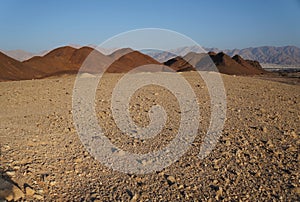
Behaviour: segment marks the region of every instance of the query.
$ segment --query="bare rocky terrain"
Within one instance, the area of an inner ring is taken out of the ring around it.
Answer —
[[[300,201],[300,173],[299,169],[300,137],[300,85],[267,80],[263,78],[222,75],[227,95],[227,118],[223,132],[213,152],[203,160],[199,160],[197,155],[208,126],[210,117],[210,101],[206,85],[195,71],[181,73],[190,83],[198,99],[201,118],[197,137],[188,152],[175,163],[161,171],[143,175],[127,174],[112,170],[93,158],[82,145],[73,124],[72,111],[72,93],[75,79],[74,75],[33,80],[0,82],[0,142],[1,146],[0,167],[0,197],[10,200],[31,201],[195,201]],[[122,135],[113,120],[110,109],[111,93],[114,85],[123,74],[106,74],[100,84],[96,98],[96,109],[100,124],[111,141],[122,148],[132,152],[143,153],[162,148],[175,136],[179,126],[180,110],[175,97],[165,89],[152,85],[139,90],[132,96],[130,111],[133,119],[138,124],[146,126],[149,121],[147,114],[153,103],[159,103],[165,108],[168,115],[167,123],[161,134],[149,140],[143,141]]]

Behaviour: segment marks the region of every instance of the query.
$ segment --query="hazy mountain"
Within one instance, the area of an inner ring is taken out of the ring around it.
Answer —
[[[50,51],[46,50],[42,51],[38,53],[26,52],[28,51],[20,50],[11,50],[7,51],[3,50],[0,50],[0,52],[1,52],[6,55],[12,58],[21,62],[29,59],[35,56],[42,56],[48,53]]]
[[[249,48],[243,49],[225,50],[224,52],[229,55],[232,56],[237,54],[241,56],[246,59],[255,60],[261,63],[266,63],[284,65],[300,65],[300,48],[293,46],[276,47],[270,46],[261,46],[263,47]]]
[[[142,50],[141,52],[147,55],[148,55],[153,58],[162,63],[163,63],[177,56],[177,55],[167,51],[153,50]]]
[[[188,47],[183,47],[176,49],[170,51],[170,53],[165,52],[162,53],[153,51],[146,53],[161,62],[164,62],[170,59],[170,55],[174,55],[172,53],[174,53],[179,56],[185,56],[188,52],[203,53],[203,49],[207,52],[223,52],[231,57],[235,55],[239,55],[245,59],[251,60],[255,60],[261,63],[266,63],[282,65],[293,65],[300,66],[300,48],[293,46],[276,47],[270,46],[265,46],[253,48],[238,49],[228,50],[230,49],[222,50],[217,48],[201,48],[197,46],[192,46]]]
[[[1,52],[10,57],[14,59],[19,61],[23,61],[28,59],[34,56],[36,54],[29,52],[27,52],[23,50],[13,50],[7,51],[1,50]]]

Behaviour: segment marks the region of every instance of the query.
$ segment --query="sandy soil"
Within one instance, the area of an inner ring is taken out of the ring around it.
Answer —
[[[28,201],[34,200],[57,201],[203,201],[295,201],[300,199],[299,163],[300,141],[300,86],[249,77],[243,77],[223,75],[227,97],[227,118],[222,136],[212,153],[202,161],[197,158],[202,139],[206,132],[210,117],[208,92],[205,85],[195,72],[183,74],[191,84],[198,98],[201,117],[198,135],[188,152],[175,163],[159,172],[143,175],[125,174],[106,167],[91,156],[82,145],[73,124],[72,113],[72,93],[75,77],[51,78],[39,80],[4,82],[0,82],[0,136],[1,152],[0,163],[1,179],[18,187],[23,192],[9,198],[7,189],[7,199],[19,198]],[[140,90],[132,98],[130,111],[135,122],[143,126],[149,124],[148,111],[152,103],[159,103],[164,106],[169,117],[162,133],[153,139],[142,141],[122,135],[113,121],[110,109],[111,92],[116,81],[123,75],[117,74],[106,74],[98,90],[96,98],[97,112],[99,123],[112,142],[128,151],[144,153],[162,148],[175,136],[179,126],[180,110],[175,97],[168,91],[160,87],[150,86]],[[11,192],[15,191],[11,186]]]

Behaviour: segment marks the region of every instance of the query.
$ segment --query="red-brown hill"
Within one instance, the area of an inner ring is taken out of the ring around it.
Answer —
[[[40,78],[43,74],[43,73],[32,68],[23,64],[20,62],[0,52],[0,81],[15,80],[20,80],[29,79]]]
[[[164,64],[172,68],[176,71],[186,71],[203,70],[214,71],[216,67],[220,73],[232,75],[252,75],[261,74],[266,72],[260,65],[257,61],[245,60],[238,55],[231,57],[221,52],[217,54],[213,52],[209,52],[208,54],[191,52],[183,57],[178,56],[167,61]],[[215,64],[215,67],[211,66]]]
[[[44,72],[46,76],[59,73],[60,72],[77,72],[79,69],[81,65],[86,58],[93,50],[92,48],[88,47],[83,47],[79,49],[73,48],[74,47],[64,46],[66,47],[61,47],[53,50],[44,56],[36,56],[30,59],[23,62],[23,64],[24,64],[33,68],[40,71]]]
[[[220,73],[235,75],[253,75],[262,74],[266,72],[261,68],[261,67],[258,62],[254,61],[246,60],[237,55],[231,58],[231,57],[222,52],[218,53],[219,54],[211,53],[209,54],[211,58],[217,67]]]
[[[147,69],[146,71],[169,71],[163,65],[151,57],[140,52],[131,50],[127,48],[118,50],[108,56],[104,55],[98,51],[88,47],[83,47],[78,49],[68,46],[64,46],[53,50],[44,56],[37,56],[23,62],[20,62],[5,55],[0,52],[0,80],[21,80],[26,79],[41,78],[56,75],[77,73],[82,65],[85,67],[81,72],[95,73],[99,72],[99,68],[103,68],[110,65],[106,72],[113,73],[125,73],[137,67],[149,64],[162,65],[160,66],[154,66],[152,70]],[[206,65],[213,62],[221,73],[227,74],[248,75],[260,74],[265,72],[261,67],[258,62],[244,59],[237,55],[232,58],[222,52],[217,54],[211,52],[208,54],[190,53],[183,57],[178,57],[171,59],[163,64],[177,71],[193,71],[197,65],[204,68],[196,68],[199,70],[205,70]],[[88,56],[90,60],[86,60]]]
[[[176,57],[171,59],[163,63],[168,66],[174,70],[178,72],[187,71],[195,71],[196,69],[188,62],[183,58],[179,56]]]
[[[134,51],[133,49],[129,48],[122,48],[117,50],[116,50],[112,53],[109,55],[109,57],[115,60],[119,59],[121,56],[122,58],[122,56]]]
[[[98,72],[100,68],[106,67],[106,65],[112,63],[106,72],[115,73],[121,73],[126,72],[138,66],[149,64],[161,64],[152,58],[137,51],[127,48],[118,50],[108,56],[104,55],[90,47],[85,47],[78,49],[71,47],[67,46],[65,47],[61,47],[53,50],[44,56],[37,56],[23,62],[26,65],[44,72],[46,76],[55,75],[62,73],[77,73],[85,60],[84,68],[83,72],[96,73]],[[88,60],[85,59],[89,56]],[[114,62],[113,59],[117,59]]]
[[[129,71],[135,68],[143,65],[152,64],[161,65],[161,63],[160,63],[151,57],[147,55],[141,53],[137,51],[132,51],[122,56],[118,59],[113,62],[107,70],[107,72],[112,73],[124,73]],[[153,71],[157,71],[157,68],[156,70]]]

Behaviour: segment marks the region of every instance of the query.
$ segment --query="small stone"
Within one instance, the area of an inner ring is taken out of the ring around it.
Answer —
[[[157,174],[160,176],[164,176],[166,174],[162,171]]]
[[[42,196],[37,194],[36,193],[33,197],[38,200],[43,200],[45,198]]]
[[[146,166],[148,163],[148,161],[146,160],[142,160],[141,162],[143,166]]]
[[[268,131],[266,127],[263,127],[262,130],[264,133],[267,133]]]
[[[226,146],[230,146],[231,144],[232,143],[228,140],[226,140],[225,144]]]
[[[260,112],[264,114],[265,112],[266,114],[266,109],[262,108],[260,108]]]
[[[220,196],[221,197],[223,193],[223,190],[220,186],[219,189],[216,193],[216,198],[215,196],[216,200],[220,200]]]
[[[91,193],[90,197],[91,196],[93,198],[98,198],[99,197],[97,193]]]
[[[268,142],[268,138],[266,137],[261,137],[261,141],[265,144]]]
[[[298,136],[295,131],[292,131],[291,134],[293,137],[294,138],[298,138]]]
[[[297,187],[293,189],[293,192],[299,195],[300,195],[300,187]]]
[[[139,196],[138,194],[134,194],[134,195],[131,199],[130,201],[132,202],[136,202]]]
[[[40,145],[45,146],[47,145],[47,142],[40,142]]]
[[[77,160],[76,158],[74,162],[77,163],[81,163],[82,162],[82,158],[77,158]]]
[[[50,186],[55,186],[56,185],[56,181],[51,181],[50,184]]]
[[[15,175],[15,171],[7,171],[6,174],[11,177],[14,177]]]
[[[167,179],[169,185],[173,185],[176,181],[175,177],[173,176],[168,176]]]
[[[287,150],[287,151],[292,152],[298,152],[298,148],[293,146],[290,146]]]
[[[272,148],[274,146],[271,140],[268,140],[266,144],[269,148]]]
[[[220,166],[216,164],[214,165],[214,169],[219,170],[220,168]]]
[[[37,190],[38,195],[39,194],[43,194],[45,192],[41,189],[39,190]]]
[[[120,150],[116,152],[116,155],[119,156],[124,156],[126,154],[124,150]]]
[[[26,195],[31,196],[32,196],[36,193],[35,192],[32,188],[28,187],[25,188]]]

